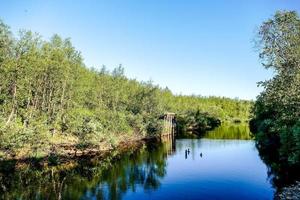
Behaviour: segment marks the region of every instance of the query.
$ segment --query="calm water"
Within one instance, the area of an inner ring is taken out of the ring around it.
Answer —
[[[136,199],[240,199],[273,199],[274,190],[267,175],[267,168],[260,158],[247,128],[243,127],[227,127],[218,128],[201,138],[183,138],[157,145],[149,145],[136,152],[123,155],[121,159],[115,162],[109,162],[104,166],[100,167],[84,164],[72,170],[38,171],[17,172],[10,175],[2,175],[0,192],[4,192],[3,199],[12,199],[16,198],[25,199]],[[188,148],[190,153],[185,153]]]

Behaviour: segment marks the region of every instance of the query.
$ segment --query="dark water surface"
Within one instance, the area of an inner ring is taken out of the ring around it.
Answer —
[[[248,129],[242,126],[223,126],[199,138],[183,138],[157,145],[149,145],[136,152],[123,155],[121,159],[101,167],[83,165],[72,170],[50,171],[34,171],[20,172],[5,176],[2,175],[0,192],[3,192],[3,199],[122,199],[231,199],[273,199],[274,190],[268,178],[266,165],[262,162]]]

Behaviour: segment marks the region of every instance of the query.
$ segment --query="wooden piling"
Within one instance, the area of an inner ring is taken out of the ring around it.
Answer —
[[[175,113],[165,113],[164,118],[164,124],[163,131],[161,135],[162,138],[166,138],[171,139],[175,136],[176,125],[175,118]]]

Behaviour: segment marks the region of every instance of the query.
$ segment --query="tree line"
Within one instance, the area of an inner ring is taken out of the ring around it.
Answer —
[[[166,112],[185,113],[207,113],[203,115],[225,120],[247,120],[252,102],[226,98],[174,95],[168,88],[161,88],[151,82],[140,82],[136,80],[127,78],[124,74],[124,68],[120,65],[110,72],[106,67],[96,68],[87,68],[79,51],[75,49],[69,38],[65,39],[56,34],[46,41],[38,34],[23,29],[15,36],[4,22],[0,21],[0,157],[9,154],[13,156],[20,155],[42,156],[48,154],[54,145],[69,144],[75,144],[83,147],[91,145],[98,146],[113,146],[127,139],[159,134],[162,129],[162,122],[158,118]]]
[[[269,163],[273,171],[277,172],[284,171],[284,173],[292,173],[298,171],[300,166],[300,19],[298,15],[295,11],[278,11],[273,17],[263,23],[259,30],[257,40],[257,46],[260,52],[260,57],[265,68],[274,70],[274,77],[269,80],[259,83],[265,89],[258,97],[253,108],[253,119],[250,124],[252,130],[255,134],[258,146],[262,155],[267,163]]]

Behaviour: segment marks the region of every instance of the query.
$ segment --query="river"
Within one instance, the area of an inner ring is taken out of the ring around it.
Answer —
[[[201,137],[197,137],[187,134],[179,138],[159,144],[147,144],[137,151],[125,153],[116,161],[107,161],[101,166],[83,163],[72,169],[43,170],[26,170],[0,176],[2,199],[9,199],[124,199],[228,199],[232,200],[237,199],[273,199],[275,191],[268,175],[268,168],[260,158],[247,126],[237,125],[225,125],[207,133]]]

